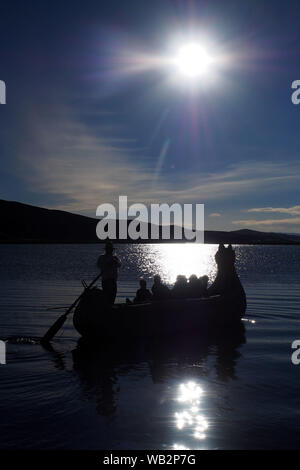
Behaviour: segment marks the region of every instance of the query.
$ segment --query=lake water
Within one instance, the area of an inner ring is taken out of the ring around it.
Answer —
[[[70,305],[82,289],[80,279],[91,280],[96,276],[96,259],[102,250],[100,245],[1,245],[0,250],[0,339],[12,338],[6,343],[7,363],[0,366],[0,449],[249,449],[300,448],[300,367],[291,363],[291,343],[300,337],[300,247],[286,246],[236,246],[237,269],[246,291],[248,306],[244,321],[245,330],[233,338],[222,338],[211,342],[200,334],[198,340],[175,344],[125,344],[118,348],[113,345],[103,345],[94,353],[84,352],[70,318],[53,342],[53,350],[47,350],[27,338],[41,337],[62,311],[52,308]],[[134,296],[140,275],[149,280],[158,271],[167,283],[172,283],[177,274],[207,274],[213,280],[216,270],[213,256],[218,247],[211,245],[130,245],[117,246],[117,253],[124,263],[120,273],[118,300]],[[24,342],[18,342],[17,337],[24,337]]]

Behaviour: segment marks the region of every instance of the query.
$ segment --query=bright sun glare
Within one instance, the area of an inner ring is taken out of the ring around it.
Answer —
[[[188,77],[193,78],[200,76],[208,72],[211,64],[212,63],[212,59],[205,49],[201,45],[194,43],[183,45],[179,50],[175,62],[179,69],[182,74]]]

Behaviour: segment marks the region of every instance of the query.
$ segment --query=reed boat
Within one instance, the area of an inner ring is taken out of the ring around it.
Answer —
[[[73,318],[74,327],[84,337],[143,337],[200,334],[206,331],[218,329],[239,323],[246,310],[246,295],[235,268],[235,253],[231,246],[225,247],[221,244],[215,256],[217,267],[217,274],[214,281],[207,291],[207,297],[176,299],[168,299],[138,304],[119,303],[112,306],[107,304],[102,290],[98,288],[87,289],[77,306]]]

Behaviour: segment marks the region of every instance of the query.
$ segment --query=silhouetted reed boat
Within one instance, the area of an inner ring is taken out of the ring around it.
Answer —
[[[218,329],[239,323],[246,309],[246,295],[235,269],[235,253],[230,245],[226,248],[220,245],[215,257],[218,268],[216,279],[208,290],[209,297],[205,298],[168,299],[139,304],[118,304],[111,306],[103,301],[104,297],[102,290],[97,288],[86,291],[75,310],[73,320],[76,329],[83,337],[105,337],[122,336],[127,338],[134,337],[181,335],[206,331],[210,329]]]

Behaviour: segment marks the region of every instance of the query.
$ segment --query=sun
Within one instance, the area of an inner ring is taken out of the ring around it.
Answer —
[[[175,63],[181,73],[187,77],[191,78],[195,78],[203,75],[207,73],[210,69],[212,61],[212,57],[208,53],[204,47],[199,44],[195,43],[191,43],[185,45],[180,48],[177,55],[175,59]]]

